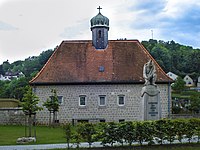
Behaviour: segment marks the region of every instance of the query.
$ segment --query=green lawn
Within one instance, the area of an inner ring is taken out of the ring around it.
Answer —
[[[51,128],[44,126],[37,126],[36,128],[36,132],[37,142],[35,143],[30,143],[33,144],[39,144],[58,143],[65,143],[64,132],[62,128],[60,127],[55,128]],[[16,139],[24,136],[24,132],[25,130],[24,126],[13,126],[9,125],[5,126],[0,125],[0,145],[16,145]],[[175,145],[169,146],[171,145],[155,146],[143,146],[142,148],[140,147],[135,147],[132,149],[137,150],[160,150],[183,150],[200,150],[200,147],[196,147],[199,146],[200,146],[199,144],[195,144],[191,145],[186,144],[187,145]],[[116,150],[122,150],[124,149],[120,149],[116,148]],[[109,148],[110,150],[114,150],[113,148]],[[99,150],[95,148],[94,150]]]
[[[59,127],[55,128],[51,128],[44,126],[37,126],[36,129],[36,137],[37,141],[36,144],[40,144],[57,143],[66,143],[65,136],[63,129]],[[0,125],[0,145],[15,145],[16,143],[17,138],[22,137],[25,135],[25,130],[24,126],[4,126]]]

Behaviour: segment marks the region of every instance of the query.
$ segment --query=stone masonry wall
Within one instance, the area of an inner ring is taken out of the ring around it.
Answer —
[[[21,125],[25,123],[25,116],[23,112],[23,111],[18,108],[0,108],[0,124],[3,125]]]
[[[59,111],[57,115],[60,123],[71,122],[73,119],[78,120],[76,119],[84,120],[84,119],[92,121],[99,121],[99,119],[105,119],[106,122],[114,121],[117,122],[121,119],[123,119],[126,121],[138,120],[142,120],[142,105],[141,90],[143,86],[142,84],[114,84],[112,85],[70,85],[48,86],[40,86],[34,87],[34,91],[40,99],[39,105],[41,106],[51,94],[51,89],[57,90],[58,96],[63,96],[63,102],[60,106]],[[168,91],[168,84],[159,84],[158,89],[160,90],[161,102],[162,118],[167,118],[169,113],[168,106]],[[37,122],[43,124],[48,124],[49,113],[45,107],[44,110],[37,113]],[[106,106],[99,106],[98,101],[99,99],[99,95],[106,95]],[[86,95],[86,106],[79,106],[79,95]],[[118,104],[118,95],[125,95],[125,106],[119,106]]]

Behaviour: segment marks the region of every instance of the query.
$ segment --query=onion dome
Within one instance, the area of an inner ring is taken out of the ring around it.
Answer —
[[[99,8],[99,13],[94,17],[90,20],[91,24],[91,29],[95,27],[104,27],[109,28],[109,19],[101,14],[100,9],[103,9],[99,7],[98,10]]]

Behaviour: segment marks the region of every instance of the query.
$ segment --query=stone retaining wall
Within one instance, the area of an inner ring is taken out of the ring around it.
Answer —
[[[200,118],[200,114],[192,114],[194,115],[190,114],[172,114],[171,117],[173,119],[183,118],[181,119],[189,118]]]
[[[23,109],[16,107],[18,108],[0,108],[0,124],[3,125],[23,125],[25,122],[25,116],[22,110]]]

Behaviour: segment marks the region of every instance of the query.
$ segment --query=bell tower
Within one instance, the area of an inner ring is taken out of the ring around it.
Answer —
[[[103,9],[100,6],[96,9],[99,9],[99,13],[94,17],[90,20],[91,26],[92,36],[92,40],[93,46],[97,49],[105,49],[107,47],[108,43],[108,37],[109,23],[109,19],[101,14],[100,10]]]

